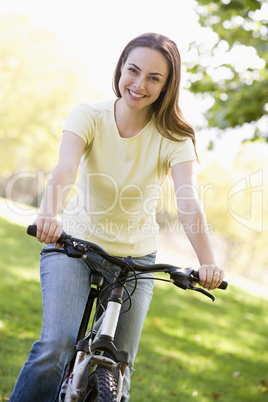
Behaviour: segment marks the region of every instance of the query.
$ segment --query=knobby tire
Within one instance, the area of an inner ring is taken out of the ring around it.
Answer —
[[[109,369],[105,368],[98,368],[89,376],[88,392],[83,402],[116,402],[117,398],[116,394],[117,388],[117,383],[113,373]]]

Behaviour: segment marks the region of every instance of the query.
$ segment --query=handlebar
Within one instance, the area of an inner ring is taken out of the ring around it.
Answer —
[[[27,234],[31,236],[36,237],[37,231],[37,226],[35,225],[29,225],[27,228]],[[58,240],[58,244],[59,243],[63,244],[61,243],[69,237],[63,230],[62,234]]]
[[[137,271],[142,272],[164,272],[169,274],[173,284],[183,289],[189,289],[198,291],[204,294],[213,300],[216,298],[203,288],[197,288],[191,285],[192,282],[199,282],[199,272],[191,268],[181,268],[167,264],[150,264],[146,265],[137,263],[130,257],[125,258],[112,256],[99,246],[94,243],[75,238],[63,232],[57,242],[63,245],[64,251],[69,257],[76,258],[81,258],[86,257],[87,253],[94,251],[106,260],[117,265],[122,267],[127,264]],[[34,224],[27,227],[27,234],[36,237],[37,228]],[[222,281],[218,288],[225,290],[229,284],[225,281]]]

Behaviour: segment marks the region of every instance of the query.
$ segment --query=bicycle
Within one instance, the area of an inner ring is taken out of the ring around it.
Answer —
[[[99,271],[92,271],[90,279],[92,285],[74,347],[74,357],[66,368],[65,374],[59,396],[59,402],[120,402],[122,395],[122,386],[126,368],[129,364],[129,354],[125,351],[119,351],[114,343],[114,337],[122,305],[128,301],[131,303],[131,297],[135,290],[139,276],[143,273],[152,273],[163,272],[169,275],[169,279],[159,278],[153,279],[169,282],[182,289],[187,289],[199,292],[210,298],[214,301],[216,297],[204,289],[192,285],[193,282],[198,282],[198,272],[191,268],[181,268],[166,264],[159,264],[149,265],[139,264],[130,257],[125,258],[112,256],[96,244],[72,237],[63,232],[58,241],[63,248],[51,249],[44,249],[40,252],[58,252],[66,254],[69,258],[86,258],[91,252],[95,252],[107,261],[120,266],[119,274],[114,277],[114,282],[103,288],[104,277]],[[134,281],[135,285],[131,295],[127,291],[125,285],[130,281]],[[36,236],[36,226],[31,225],[26,229],[29,235]],[[220,284],[219,289],[227,289],[228,283],[224,281]],[[92,320],[91,327],[87,333],[90,319]],[[96,330],[96,321],[99,328]],[[127,292],[124,299],[125,290]]]

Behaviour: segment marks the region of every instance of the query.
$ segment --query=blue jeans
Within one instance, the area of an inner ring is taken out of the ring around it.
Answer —
[[[90,273],[93,266],[104,274],[106,281],[111,282],[113,278],[112,274],[106,272],[105,267],[114,273],[118,271],[118,267],[105,261],[97,254],[91,253],[87,260],[69,258],[62,253],[42,253],[40,264],[40,272],[43,303],[43,324],[40,339],[33,344],[26,361],[20,373],[9,401],[14,402],[57,402],[60,387],[66,366],[72,357],[77,334],[90,290]],[[115,344],[119,350],[124,350],[130,353],[130,365],[127,369],[123,387],[123,401],[127,401],[129,397],[128,391],[130,386],[131,369],[134,365],[134,359],[138,350],[139,341],[144,321],[151,301],[153,290],[153,274],[144,274],[151,280],[140,280],[132,299],[132,307],[127,313],[120,315],[119,321],[115,337]],[[136,262],[154,264],[156,252],[143,257],[135,258]],[[130,282],[127,286],[130,292],[134,284]],[[128,307],[124,304],[122,311]],[[49,244],[48,248],[54,247]]]

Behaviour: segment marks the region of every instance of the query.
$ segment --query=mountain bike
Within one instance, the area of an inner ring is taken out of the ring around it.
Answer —
[[[107,261],[120,267],[118,274],[114,276],[114,281],[107,286],[103,287],[104,279],[102,272],[92,270],[90,279],[91,287],[84,313],[78,333],[73,356],[66,369],[59,397],[59,402],[120,402],[122,395],[122,386],[126,368],[129,364],[130,357],[128,352],[117,349],[114,343],[114,338],[121,310],[123,303],[129,302],[131,307],[131,297],[139,280],[147,280],[143,275],[142,279],[140,274],[149,273],[164,273],[168,275],[168,279],[158,278],[153,279],[169,282],[182,289],[197,291],[215,301],[215,297],[203,288],[193,286],[194,283],[198,283],[198,272],[191,268],[182,268],[166,264],[145,265],[137,263],[130,257],[125,258],[112,256],[96,244],[72,237],[63,232],[58,241],[63,248],[44,249],[40,252],[57,252],[66,254],[69,258],[87,258],[90,253],[94,252]],[[30,225],[27,230],[28,235],[36,236],[36,226]],[[135,285],[131,294],[126,288],[126,283],[133,281]],[[219,289],[226,289],[228,284],[224,281],[220,284]]]

